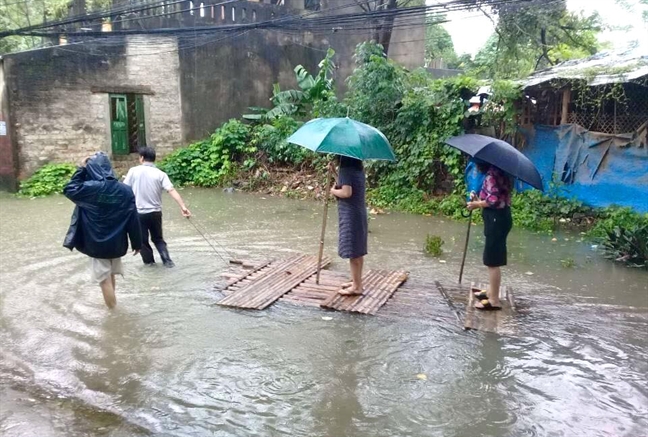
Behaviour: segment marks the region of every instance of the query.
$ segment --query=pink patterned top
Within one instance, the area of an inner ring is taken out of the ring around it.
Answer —
[[[487,172],[479,196],[480,200],[485,200],[490,208],[501,209],[511,205],[512,180],[504,172],[495,166],[491,166]]]

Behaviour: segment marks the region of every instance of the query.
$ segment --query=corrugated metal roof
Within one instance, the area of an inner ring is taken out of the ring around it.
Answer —
[[[524,88],[529,88],[554,79],[587,79],[590,86],[595,86],[614,83],[628,82],[648,75],[648,44],[641,44],[637,42],[623,51],[605,51],[584,59],[566,61],[550,68],[536,72],[522,82]]]

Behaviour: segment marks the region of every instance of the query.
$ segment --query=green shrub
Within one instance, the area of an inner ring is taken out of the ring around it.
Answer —
[[[370,205],[380,208],[391,208],[396,210],[418,214],[432,214],[437,212],[438,205],[435,199],[428,199],[423,191],[414,189],[403,190],[388,184],[384,184],[374,189],[369,190],[367,194],[367,200]]]
[[[565,221],[570,220],[577,214],[588,215],[592,215],[592,209],[577,201],[558,196],[554,188],[552,188],[547,195],[537,190],[531,190],[515,193],[512,198],[512,213],[515,226],[535,231],[545,232],[549,232],[553,230],[561,219]]]
[[[65,186],[76,169],[75,165],[67,163],[61,164],[47,164],[36,171],[31,177],[20,184],[19,196],[30,197],[41,197],[53,194],[61,194]]]
[[[440,201],[439,206],[439,211],[443,214],[454,219],[459,220],[464,219],[463,214],[467,212],[466,205],[466,201],[463,195],[456,194],[452,194],[445,197]],[[480,216],[479,211],[475,212],[477,213],[473,213],[473,217]]]
[[[604,254],[607,258],[626,263],[630,266],[648,268],[648,225],[644,224],[638,224],[628,228],[616,227],[608,232],[602,243],[602,249]]]
[[[440,236],[427,235],[426,240],[425,249],[425,253],[432,256],[437,257],[441,256],[443,253],[442,247],[444,244],[444,242]]]
[[[566,259],[561,259],[560,261],[563,268],[574,268],[576,265],[576,263],[574,259],[572,258],[564,258]]]
[[[267,162],[273,164],[288,164],[299,165],[313,158],[315,154],[303,147],[286,142],[287,138],[297,130],[301,125],[301,123],[288,116],[282,116],[273,120],[268,124],[261,124],[254,127],[252,134],[252,144],[260,151]]]
[[[167,157],[160,163],[159,167],[168,174],[172,181],[179,185],[190,185],[207,187],[214,186],[224,183],[228,178],[233,176],[238,166],[250,167],[254,165],[253,155],[256,151],[255,147],[250,144],[251,136],[250,127],[234,119],[229,121],[217,130],[206,140],[191,144],[187,147],[179,149]]]
[[[595,224],[588,234],[592,237],[597,238],[606,238],[615,228],[628,229],[638,226],[648,226],[648,214],[640,214],[627,207],[608,207],[597,212],[597,220]]]

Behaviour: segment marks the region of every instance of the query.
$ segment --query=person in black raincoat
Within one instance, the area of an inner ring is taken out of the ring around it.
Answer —
[[[121,259],[128,251],[128,238],[135,254],[139,253],[142,243],[141,235],[134,195],[131,188],[116,179],[108,157],[103,152],[99,152],[84,160],[64,189],[65,196],[75,203],[76,207],[73,213],[70,227],[65,238],[64,247],[76,250],[91,257],[91,269],[92,279],[100,284],[106,305],[111,309],[116,305],[115,286],[115,274],[123,274]]]

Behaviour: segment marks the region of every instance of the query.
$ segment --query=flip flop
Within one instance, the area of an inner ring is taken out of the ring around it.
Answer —
[[[475,306],[476,309],[486,311],[498,311],[502,309],[502,307],[500,306],[493,306],[489,300],[488,299],[484,299],[479,302],[482,306],[481,307]]]

